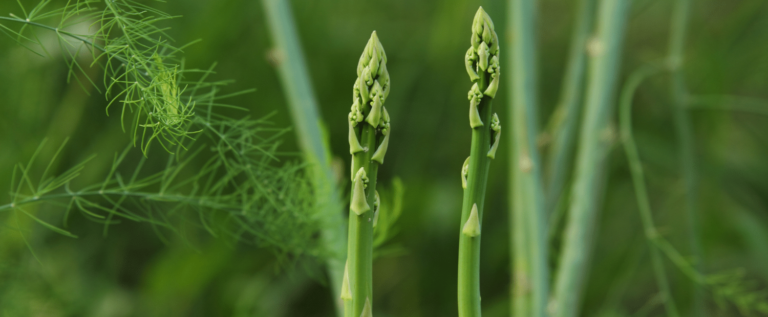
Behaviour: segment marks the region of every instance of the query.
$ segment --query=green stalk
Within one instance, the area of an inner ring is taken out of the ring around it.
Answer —
[[[516,211],[521,211],[525,209],[524,197],[520,191],[514,189],[523,187],[519,183],[521,179],[514,176],[514,171],[510,171],[511,175],[513,191],[511,198],[511,234],[512,274],[511,310],[512,316],[527,316],[531,314],[532,308],[532,294],[530,291],[530,281],[531,271],[529,258],[530,250],[529,242],[527,241],[528,235],[524,225],[526,222],[525,213]]]
[[[552,134],[553,139],[547,163],[547,174],[546,211],[551,215],[560,215],[556,211],[570,171],[580,112],[586,65],[586,45],[592,30],[596,0],[580,0],[576,21],[571,40],[567,68],[564,77],[558,105],[551,119],[553,127]],[[551,223],[556,224],[560,217],[554,216]]]
[[[694,267],[700,271],[701,252],[698,228],[698,209],[697,202],[698,192],[694,140],[690,117],[685,107],[687,93],[683,73],[683,54],[690,7],[690,0],[677,0],[674,5],[670,31],[669,53],[670,79],[670,90],[676,134],[679,145],[679,162],[683,178],[685,190],[685,207],[689,245],[690,250],[695,260]],[[690,315],[697,316],[706,316],[703,307],[703,292],[698,283],[692,283],[690,287],[693,291],[693,299],[691,303]]]
[[[344,268],[343,258],[346,250],[341,203],[329,159],[330,153],[322,137],[324,134],[320,126],[321,119],[315,95],[312,88],[309,75],[288,2],[284,0],[264,0],[263,4],[266,12],[267,20],[278,56],[277,69],[287,99],[300,147],[307,162],[312,166],[313,186],[316,192],[316,200],[322,211],[323,230],[321,234],[321,238],[325,247],[331,254],[326,263],[333,294],[340,294]],[[341,300],[335,300],[338,313],[342,311]]]
[[[510,86],[512,93],[509,112],[509,120],[513,122],[513,137],[509,141],[514,153],[510,157],[510,165],[513,206],[512,210],[513,254],[513,315],[522,317],[535,316],[545,316],[548,298],[549,280],[549,273],[547,261],[546,217],[541,176],[541,163],[537,147],[536,138],[538,134],[536,56],[535,28],[537,13],[535,7],[535,0],[512,0],[510,7],[510,27],[512,38],[510,54],[512,63],[512,79]]]
[[[669,284],[660,252],[655,242],[659,235],[656,230],[644,181],[644,173],[632,132],[631,113],[632,99],[637,88],[646,77],[660,70],[651,67],[638,70],[631,75],[622,91],[620,99],[620,123],[621,135],[630,168],[637,201],[645,234],[648,244],[654,271],[666,311],[668,317],[679,317],[675,303],[671,296]]]
[[[344,276],[341,297],[345,302],[345,317],[372,317],[373,298],[372,292],[373,220],[378,209],[378,202],[376,188],[378,166],[383,163],[388,145],[390,132],[390,119],[387,111],[383,105],[388,95],[390,86],[389,74],[386,66],[387,58],[383,48],[374,30],[360,59],[357,69],[358,78],[354,85],[353,94],[353,103],[349,117],[349,142],[352,159],[352,191],[350,207],[347,269]]]
[[[596,36],[588,45],[589,56],[589,72],[583,124],[581,128],[574,180],[572,190],[568,221],[563,239],[563,248],[555,284],[554,302],[551,308],[554,317],[572,317],[578,315],[582,295],[587,274],[592,242],[592,234],[595,230],[604,173],[604,163],[612,137],[609,123],[617,79],[623,35],[627,18],[628,0],[601,0],[599,8]]]
[[[499,74],[499,45],[493,22],[481,6],[473,19],[471,45],[465,57],[465,65],[473,85],[469,93],[470,104],[469,119],[472,135],[470,157],[466,160],[462,169],[462,184],[464,188],[460,230],[458,276],[458,308],[460,317],[472,317],[481,316],[479,272],[481,227],[487,178],[490,159],[494,158],[498,147],[501,128],[497,115],[492,114],[492,102],[498,88]]]

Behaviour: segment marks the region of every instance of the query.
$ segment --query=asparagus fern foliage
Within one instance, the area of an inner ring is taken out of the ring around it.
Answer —
[[[373,248],[373,227],[380,202],[376,188],[378,166],[383,164],[390,137],[390,117],[384,105],[390,90],[390,79],[387,67],[387,56],[374,30],[359,61],[357,69],[358,77],[353,88],[353,102],[349,116],[349,144],[352,157],[352,191],[350,207],[348,250],[348,255],[341,296],[345,303],[345,316],[372,316],[372,270]]]
[[[108,98],[107,115],[112,105],[121,104],[122,108],[120,113],[124,131],[130,130],[134,145],[140,144],[142,151],[146,154],[152,141],[158,141],[169,153],[202,130],[190,130],[190,123],[196,119],[195,107],[198,103],[188,95],[195,95],[196,87],[182,80],[185,73],[206,72],[198,70],[185,70],[180,56],[184,48],[192,43],[179,47],[174,46],[165,29],[158,24],[175,17],[152,7],[129,0],[87,0],[69,1],[62,8],[48,10],[49,0],[43,0],[30,10],[26,10],[19,1],[24,16],[0,17],[0,21],[21,26],[17,29],[0,23],[0,29],[11,38],[34,53],[43,56],[52,54],[40,39],[35,28],[54,32],[58,41],[58,46],[69,68],[68,80],[73,78],[83,85],[76,73],[82,73],[93,87]],[[99,66],[104,69],[103,86],[99,86],[87,75],[86,66]],[[92,60],[91,65],[82,65],[79,59],[80,52],[89,52]],[[49,25],[50,19],[58,22]],[[97,7],[103,3],[103,10]],[[85,29],[76,26],[87,25]]]
[[[11,183],[10,202],[0,206],[0,210],[26,216],[54,231],[70,237],[76,236],[67,229],[67,219],[78,212],[84,217],[103,224],[105,233],[121,219],[152,224],[161,239],[169,233],[185,238],[191,227],[206,231],[215,237],[224,237],[270,247],[282,254],[327,256],[327,250],[317,244],[316,233],[322,229],[317,220],[314,190],[310,185],[303,164],[275,164],[280,160],[276,152],[282,136],[289,130],[271,127],[267,119],[254,119],[247,116],[234,117],[223,115],[218,110],[225,108],[247,111],[247,109],[228,104],[223,99],[247,92],[219,93],[231,80],[212,81],[213,68],[201,70],[184,68],[182,47],[176,47],[158,24],[174,17],[157,9],[128,0],[89,0],[71,1],[60,8],[49,9],[50,1],[44,0],[30,10],[22,6],[23,16],[0,17],[0,29],[13,40],[38,55],[63,56],[70,70],[70,78],[88,78],[93,87],[106,95],[110,105],[120,102],[123,117],[131,118],[132,144],[141,143],[143,158],[132,158],[130,148],[115,156],[110,169],[102,182],[81,187],[72,184],[86,167],[87,160],[77,164],[55,176],[54,157],[37,181],[34,167],[40,148],[27,164],[16,165]],[[92,65],[104,69],[103,86],[90,79],[83,63],[89,56]],[[58,38],[59,52],[45,45],[37,31],[49,32]],[[148,157],[152,143],[160,144],[166,151]],[[164,168],[152,171],[153,160],[160,160]],[[85,31],[75,26],[84,24],[92,26]],[[63,220],[57,220],[57,211],[63,213]],[[81,55],[82,51],[90,52],[90,56]]]
[[[468,95],[470,101],[469,120],[472,131],[472,139],[470,157],[466,160],[462,169],[462,186],[464,190],[462,209],[459,249],[458,304],[460,317],[481,316],[480,301],[479,266],[481,229],[486,185],[490,159],[494,158],[501,133],[501,127],[497,115],[492,113],[492,101],[497,92],[500,72],[499,61],[499,42],[491,17],[480,7],[476,14],[472,26],[471,45],[465,56],[465,66],[473,84]]]

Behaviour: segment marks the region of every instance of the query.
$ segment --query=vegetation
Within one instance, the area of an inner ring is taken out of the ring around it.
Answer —
[[[587,267],[590,257],[594,227],[597,221],[598,204],[604,184],[605,162],[610,144],[613,140],[609,119],[613,111],[611,106],[618,80],[618,68],[628,11],[629,2],[621,0],[616,1],[607,0],[599,2],[595,36],[588,44],[589,64],[589,74],[587,79],[582,126],[579,135],[579,143],[575,163],[571,199],[568,210],[568,221],[564,230],[562,252],[554,285],[554,303],[552,307],[553,314],[559,317],[574,316],[578,314],[581,297],[588,275]]]
[[[381,2],[224,1],[82,0],[21,0],[0,2],[0,32],[0,181],[4,198],[0,206],[0,316],[481,316],[768,316],[766,285],[768,255],[766,139],[765,40],[768,7],[763,1],[553,0]],[[466,128],[466,73],[470,78],[470,134]],[[353,104],[347,113],[349,87],[353,83]],[[390,77],[400,84],[390,95]],[[392,187],[379,184],[378,179],[391,179]],[[469,51],[461,35],[470,35]],[[387,55],[378,37],[386,39]]]
[[[272,37],[275,44],[275,53],[285,56],[275,63],[283,88],[288,99],[288,106],[293,120],[297,129],[296,136],[305,161],[309,164],[315,205],[321,215],[319,219],[323,244],[329,253],[325,262],[333,294],[338,294],[341,290],[341,283],[344,271],[344,257],[346,253],[347,245],[344,235],[344,225],[342,215],[343,206],[329,160],[330,154],[327,143],[323,138],[322,123],[314,93],[289,5],[285,0],[263,1]],[[343,308],[339,299],[336,306],[337,312],[341,312]]]
[[[389,143],[390,129],[390,117],[384,105],[390,91],[390,79],[387,67],[387,56],[374,30],[358,63],[357,70],[358,76],[353,89],[353,102],[349,115],[349,152],[352,156],[351,172],[353,176],[350,206],[348,247],[346,268],[343,279],[341,297],[345,302],[345,316],[371,316],[373,304],[373,283],[372,274],[373,252],[373,232],[376,218],[381,202],[376,186],[379,165],[383,164]]]
[[[516,316],[545,316],[549,290],[549,269],[547,265],[546,217],[542,179],[542,167],[536,140],[538,133],[538,107],[536,65],[537,61],[535,34],[536,10],[534,1],[512,1],[510,7],[510,29],[514,31],[510,44],[510,59],[512,63],[512,82],[510,86],[512,94],[508,109],[510,120],[513,124],[513,137],[510,143],[512,150],[509,160],[511,191],[511,219],[510,233],[513,247],[512,292],[512,314]]]
[[[492,20],[481,6],[475,15],[472,25],[471,45],[465,56],[466,69],[473,84],[468,94],[470,103],[469,112],[469,125],[472,130],[472,139],[470,155],[465,161],[461,171],[462,185],[464,192],[461,217],[461,229],[459,243],[458,287],[458,297],[459,317],[481,316],[480,293],[480,243],[485,196],[490,160],[495,158],[501,134],[501,127],[498,116],[492,113],[492,101],[498,90],[500,78],[499,43]]]

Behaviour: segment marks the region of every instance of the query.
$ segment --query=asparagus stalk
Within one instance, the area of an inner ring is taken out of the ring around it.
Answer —
[[[592,243],[592,235],[595,229],[604,173],[604,159],[608,151],[611,133],[608,122],[611,114],[617,79],[622,41],[626,22],[629,0],[601,0],[599,8],[596,36],[588,44],[589,60],[589,72],[583,124],[581,128],[574,180],[566,229],[563,239],[563,248],[556,281],[553,305],[550,307],[552,315],[558,317],[573,317],[579,314],[580,303],[588,270],[588,265]]]
[[[372,313],[372,238],[374,217],[378,204],[376,197],[377,172],[379,165],[383,164],[388,145],[390,133],[390,118],[384,104],[390,90],[390,80],[386,65],[387,59],[383,47],[374,30],[359,61],[357,69],[358,76],[353,89],[353,103],[349,117],[349,142],[352,159],[352,191],[350,207],[347,268],[343,279],[342,298],[345,302],[345,317],[370,317]]]
[[[470,156],[466,161],[462,169],[462,184],[464,188],[460,230],[458,284],[458,305],[460,317],[468,317],[481,316],[479,273],[480,241],[485,192],[490,159],[495,157],[501,130],[498,116],[492,113],[492,102],[498,88],[499,74],[499,44],[492,20],[481,6],[475,15],[472,27],[471,45],[465,56],[465,65],[473,85],[468,95],[470,101],[469,122],[472,129],[472,138]]]
[[[686,91],[684,76],[682,72],[683,62],[683,55],[688,18],[691,4],[691,0],[677,0],[674,4],[670,29],[669,50],[669,64],[671,72],[670,89],[675,127],[679,148],[679,165],[682,172],[685,189],[685,209],[687,221],[687,232],[691,252],[696,260],[693,267],[700,268],[701,252],[697,222],[698,218],[697,213],[698,179],[696,171],[696,166],[693,130],[691,126],[691,119],[685,107]],[[691,286],[693,293],[693,299],[691,304],[690,315],[704,317],[706,313],[703,308],[703,293],[699,284],[694,282]]]
[[[541,165],[536,140],[538,134],[536,56],[535,25],[536,17],[535,0],[512,0],[510,4],[510,29],[512,36],[510,54],[512,65],[512,80],[510,84],[512,96],[509,106],[509,117],[514,126],[510,143],[514,153],[510,157],[510,170],[512,178],[512,206],[513,272],[513,315],[523,317],[536,316],[545,317],[548,297],[549,281],[547,259],[546,218],[543,189],[541,178]]]
[[[311,166],[312,178],[317,203],[322,209],[323,230],[321,236],[324,246],[331,253],[326,264],[333,294],[337,294],[341,289],[342,274],[344,269],[343,259],[346,245],[342,210],[343,206],[337,190],[337,185],[328,159],[330,155],[326,144],[323,140],[320,125],[322,121],[299,40],[290,10],[290,5],[287,0],[263,0],[268,24],[276,48],[283,57],[277,65],[278,74],[288,101],[289,110],[296,128],[298,141],[304,157]],[[342,313],[341,301],[335,301],[337,314]]]

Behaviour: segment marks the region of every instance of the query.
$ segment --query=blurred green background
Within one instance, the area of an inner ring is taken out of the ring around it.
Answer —
[[[469,151],[470,131],[466,123],[469,82],[463,63],[474,13],[481,4],[494,20],[500,36],[506,37],[506,1],[404,1],[321,1],[293,0],[293,12],[342,183],[348,178],[347,118],[358,59],[372,30],[376,30],[386,50],[393,86],[386,105],[392,118],[392,139],[387,160],[379,172],[380,185],[389,187],[394,176],[402,177],[406,190],[398,235],[391,243],[405,251],[374,261],[375,316],[455,316],[458,233],[461,197],[460,168]],[[332,316],[334,299],[315,261],[294,261],[285,267],[272,250],[205,237],[191,245],[181,241],[163,242],[149,225],[127,222],[111,227],[107,237],[102,237],[102,226],[75,215],[70,219],[69,230],[79,236],[78,240],[58,235],[22,216],[0,214],[0,313],[4,316]],[[753,111],[728,110],[735,104],[717,103],[715,108],[694,108],[693,116],[700,183],[700,228],[703,247],[702,269],[705,274],[740,271],[758,290],[768,283],[768,118]],[[78,181],[87,185],[104,179],[114,152],[122,150],[131,137],[121,131],[117,109],[105,114],[106,99],[92,88],[67,83],[67,65],[52,50],[53,58],[38,57],[4,36],[0,40],[0,192],[8,193],[14,163],[27,161],[44,137],[50,142],[41,154],[42,168],[65,137],[72,138],[54,169],[59,172],[93,154],[97,154]],[[184,50],[187,66],[202,69],[218,61],[216,79],[235,79],[230,92],[256,87],[257,92],[233,98],[230,103],[248,108],[255,118],[276,111],[275,127],[292,126],[278,77],[268,58],[271,42],[260,1],[224,0],[170,0],[151,5],[180,18],[167,22],[177,46],[198,39],[203,41]],[[693,95],[734,95],[768,99],[768,2],[761,0],[694,0],[683,72]],[[631,316],[649,304],[648,316],[662,315],[662,307],[652,301],[657,293],[624,152],[616,145],[608,162],[609,175],[582,316]],[[683,191],[666,76],[655,76],[641,87],[634,101],[634,128],[658,225],[662,233],[686,255]],[[507,149],[504,142],[491,167],[483,232],[481,283],[485,316],[508,316],[510,277],[508,215]],[[541,127],[545,125],[558,98],[575,10],[575,1],[540,0],[538,18]],[[671,0],[637,0],[633,3],[621,72],[621,83],[639,65],[662,62],[667,50]],[[682,303],[690,299],[689,280],[667,261],[674,297]],[[739,316],[733,306],[718,307],[708,291],[706,305],[713,316]],[[504,75],[495,110],[506,119],[508,93]],[[298,152],[294,135],[284,136],[283,152]],[[1,1],[0,12],[22,13],[15,1]],[[56,47],[55,36],[38,30],[41,40]],[[102,75],[101,69],[86,69],[95,79]],[[49,6],[62,6],[64,1],[55,0]],[[21,0],[29,8],[37,1]],[[10,202],[4,194],[0,205]]]

